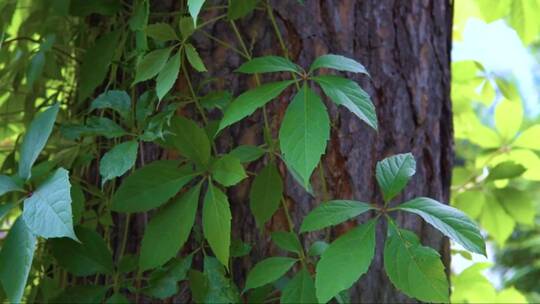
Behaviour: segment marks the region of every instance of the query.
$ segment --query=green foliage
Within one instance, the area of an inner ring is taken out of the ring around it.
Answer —
[[[273,55],[254,57],[251,49],[257,37],[245,44],[235,22],[249,15],[267,12],[271,23],[275,23],[271,4],[262,0],[235,0],[223,5],[197,0],[180,1],[177,12],[157,12],[148,0],[138,0],[127,3],[116,1],[54,1],[32,0],[26,14],[1,3],[2,14],[15,15],[0,26],[0,42],[12,44],[0,50],[0,65],[8,72],[0,77],[11,89],[0,92],[0,108],[15,111],[20,122],[6,124],[5,136],[11,150],[0,154],[2,173],[0,180],[0,224],[8,229],[6,238],[0,239],[0,299],[15,302],[89,302],[122,303],[146,297],[166,301],[187,288],[193,302],[216,303],[263,302],[308,303],[348,300],[347,290],[367,272],[375,254],[377,224],[385,221],[389,227],[383,257],[388,277],[399,290],[421,301],[448,301],[448,282],[437,252],[421,245],[413,233],[394,226],[394,212],[415,213],[468,250],[484,254],[485,246],[477,225],[458,210],[428,198],[415,198],[399,205],[388,206],[389,201],[397,197],[415,173],[416,163],[412,153],[395,155],[378,162],[374,176],[386,203],[327,198],[305,216],[300,227],[296,227],[288,208],[291,198],[283,186],[295,181],[317,201],[322,199],[310,179],[318,166],[324,182],[323,158],[329,145],[335,107],[327,108],[327,101],[350,111],[370,133],[378,128],[376,109],[368,93],[342,72],[359,73],[359,77],[370,76],[365,67],[354,59],[329,53],[314,59],[309,67],[299,66],[292,58]],[[472,142],[486,149],[504,145],[516,150],[496,156],[484,182],[492,188],[493,200],[481,191],[457,195],[456,206],[468,206],[469,199],[482,200],[485,206],[471,207],[463,212],[479,220],[488,232],[500,229],[496,224],[503,220],[530,226],[533,221],[531,200],[518,186],[503,188],[494,185],[518,178],[540,180],[530,160],[536,156],[538,127],[525,128],[521,118],[511,122],[502,118],[506,112],[522,115],[521,105],[509,96],[496,110],[494,130],[477,121]],[[245,277],[233,276],[233,265],[259,249],[253,240],[230,234],[239,214],[231,214],[231,189],[249,194],[249,206],[261,240],[266,237],[283,256],[269,256],[255,265]],[[236,70],[244,76],[216,75],[199,44],[203,35],[245,58]],[[225,130],[260,110],[263,142],[226,137],[236,130]],[[349,225],[334,239],[319,240],[303,233],[332,228],[347,221]],[[219,41],[206,29],[208,25],[230,26],[235,41]],[[249,89],[236,95],[225,84],[236,82],[248,78]],[[287,230],[275,231],[274,215],[282,212],[287,221]],[[280,115],[269,116],[266,106],[280,98]],[[145,229],[141,241],[130,235],[134,224]],[[268,76],[273,82],[260,83],[262,73],[279,73]],[[496,238],[503,243],[511,231],[502,231]],[[242,294],[234,282],[245,282]],[[505,93],[515,95],[508,84]],[[149,156],[145,151],[160,151]]]

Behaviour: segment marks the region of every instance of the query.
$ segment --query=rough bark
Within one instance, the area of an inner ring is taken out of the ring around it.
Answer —
[[[382,199],[374,179],[375,164],[379,160],[395,153],[412,152],[417,160],[417,172],[403,194],[396,198],[393,204],[418,196],[426,196],[448,202],[452,162],[452,126],[450,96],[450,60],[452,7],[450,0],[358,0],[306,0],[304,6],[295,1],[272,1],[278,25],[293,60],[306,68],[317,56],[328,53],[340,54],[354,58],[364,64],[371,74],[371,78],[350,74],[346,76],[358,81],[370,94],[376,107],[379,121],[379,131],[375,132],[346,110],[327,102],[333,122],[332,138],[323,161],[324,178],[320,178],[319,168],[312,177],[317,197],[311,197],[294,181],[282,163],[279,168],[286,182],[287,203],[294,222],[298,225],[307,213],[325,199],[354,199],[381,204]],[[250,256],[235,260],[234,267],[235,279],[239,286],[254,263],[280,251],[270,244],[269,231],[288,229],[283,210],[279,210],[262,234],[256,228],[255,221],[249,209],[249,180],[229,191],[233,218],[233,236],[254,245]],[[214,89],[228,89],[238,94],[255,85],[254,77],[230,75],[245,59],[202,35],[196,35],[196,44],[207,64],[210,75],[219,79],[212,85]],[[382,251],[386,228],[382,221],[377,230],[377,246],[375,259],[368,273],[353,287],[351,296],[354,302],[413,302],[393,287],[384,273],[382,259]],[[266,12],[259,10],[237,24],[248,47],[252,46],[254,56],[274,54],[284,55]],[[262,114],[258,111],[246,120],[231,127],[219,138],[218,149],[223,153],[239,144],[262,144]],[[449,242],[439,233],[415,216],[407,215],[396,218],[401,225],[418,233],[424,245],[431,246],[440,252],[445,264],[449,264]],[[287,104],[292,98],[288,91],[268,106],[268,113],[275,138]],[[229,22],[218,22],[207,29],[209,33],[241,48]],[[354,224],[348,223],[330,231],[330,235],[314,234],[306,236],[303,241],[307,247],[315,238],[328,237],[333,239]],[[289,75],[263,76],[263,81],[281,78]],[[263,161],[250,166],[250,170],[259,171]],[[215,17],[211,12],[203,15],[204,19]],[[326,182],[327,194],[323,190],[322,181]],[[219,118],[219,113],[213,113],[214,118]]]

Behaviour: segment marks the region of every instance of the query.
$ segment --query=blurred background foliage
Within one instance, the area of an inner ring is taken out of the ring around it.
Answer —
[[[452,203],[478,221],[489,240],[488,258],[468,255],[454,245],[453,250],[453,291],[452,300],[456,302],[487,303],[540,302],[540,219],[538,215],[540,208],[540,124],[539,113],[540,71],[538,61],[540,53],[540,0],[459,0],[455,3],[453,36],[452,91],[456,153],[456,165],[453,172]]]
[[[478,221],[489,240],[488,259],[471,255],[453,245],[452,302],[489,303],[540,302],[540,182],[540,99],[540,0],[455,0],[454,15],[452,85],[456,155],[456,164],[453,175],[452,204]],[[43,1],[20,0],[16,1],[0,1],[0,60],[0,169],[2,173],[14,173],[15,150],[24,127],[39,110],[59,100],[65,109],[59,123],[82,120],[80,109],[76,109],[75,89],[79,80],[74,63],[81,58],[85,59],[82,46],[93,44],[99,32],[88,27],[86,23],[65,16],[87,16],[97,11],[103,15],[115,15],[120,9],[106,0],[93,1],[73,0],[77,5],[66,5],[67,0],[51,0]],[[46,152],[52,156],[32,173],[35,177],[57,165],[83,171],[100,148],[93,143],[69,141],[57,134]],[[124,39],[124,34],[118,38],[100,41],[92,53],[103,58],[105,63],[117,62],[122,50],[116,49],[116,41]],[[120,86],[121,75],[116,75],[115,67],[107,74],[107,67],[85,66],[83,62],[81,70],[87,69],[91,78],[86,83],[98,83],[109,78],[111,87]],[[137,60],[145,50],[145,41],[134,41],[135,51],[122,61]],[[100,192],[92,186],[74,181],[73,191]],[[104,226],[108,226],[108,217],[89,214],[78,214],[88,219],[99,218]],[[96,125],[84,131],[99,133],[102,126]],[[0,219],[7,214],[0,209]],[[131,30],[137,31],[136,22]],[[10,221],[2,221],[3,226]]]

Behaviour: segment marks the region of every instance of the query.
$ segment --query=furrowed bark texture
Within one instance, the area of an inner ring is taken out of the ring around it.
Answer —
[[[411,151],[417,160],[417,172],[403,194],[394,200],[393,204],[417,196],[427,196],[448,202],[452,163],[452,127],[450,95],[451,3],[446,0],[416,0],[412,1],[370,0],[357,1],[307,0],[303,6],[296,1],[272,1],[277,25],[284,38],[291,59],[306,68],[317,56],[328,53],[340,54],[356,59],[365,65],[372,78],[350,74],[371,95],[377,110],[380,131],[375,132],[344,108],[338,109],[327,101],[333,122],[330,145],[323,160],[324,178],[316,171],[312,179],[316,194],[315,198],[307,194],[293,179],[281,163],[281,172],[285,177],[288,208],[297,227],[305,214],[326,199],[354,199],[382,204],[382,200],[374,178],[374,172],[376,161],[393,154]],[[232,198],[234,236],[254,245],[254,250],[250,256],[234,263],[235,279],[245,278],[248,270],[253,264],[278,251],[270,244],[269,234],[258,232],[248,206],[249,182],[245,182],[228,193]],[[353,287],[352,298],[353,302],[407,302],[412,301],[392,287],[383,270],[382,253],[386,225],[380,224],[378,228],[376,257],[368,273]],[[244,60],[234,53],[211,41],[199,36],[198,42],[212,75],[224,77],[217,88],[232,88],[237,95],[255,84],[253,77],[228,77]],[[275,54],[284,55],[266,12],[258,11],[237,24],[248,47],[252,47],[254,56]],[[220,139],[219,144],[222,151],[243,143],[262,144],[263,115],[259,111],[248,119],[231,127]],[[447,266],[449,262],[448,241],[441,235],[414,215],[398,216],[399,224],[420,234],[423,244],[431,246],[440,252]],[[274,136],[276,136],[286,107],[292,97],[289,91],[267,107]],[[238,41],[229,24],[219,22],[209,30],[212,34],[226,41]],[[287,229],[284,213],[281,209],[267,226],[269,231]],[[349,228],[349,223],[329,232],[332,239]],[[303,241],[307,246],[315,238],[328,235],[308,235]],[[260,163],[249,169],[259,170]],[[262,81],[275,80],[265,76]],[[322,181],[327,184],[325,193]]]
[[[450,100],[450,63],[452,7],[450,0],[340,0],[306,0],[304,6],[295,1],[272,1],[277,26],[282,34],[291,59],[306,68],[317,56],[328,53],[345,55],[364,63],[372,78],[351,74],[347,76],[356,80],[371,96],[376,107],[379,121],[379,131],[375,132],[344,108],[337,108],[327,101],[333,123],[329,145],[323,160],[323,174],[317,169],[312,178],[316,197],[310,196],[295,182],[282,163],[278,164],[286,185],[286,203],[297,229],[306,213],[326,199],[351,199],[382,204],[382,199],[375,181],[375,165],[378,160],[397,153],[412,152],[417,160],[417,172],[402,195],[393,200],[392,205],[417,196],[428,196],[448,203],[453,154],[451,105]],[[233,220],[233,236],[253,245],[250,256],[234,260],[233,270],[236,283],[243,287],[248,270],[257,262],[268,256],[279,254],[279,250],[271,245],[269,232],[288,229],[284,212],[281,208],[262,233],[256,227],[255,221],[249,209],[249,190],[251,181],[246,181],[229,191]],[[208,74],[219,79],[211,85],[212,89],[231,89],[236,95],[256,85],[254,77],[232,73],[245,59],[203,35],[197,33],[196,44],[209,70]],[[381,220],[377,230],[377,247],[375,257],[369,271],[351,290],[352,302],[415,302],[393,288],[383,269],[382,252],[386,226]],[[284,55],[266,11],[258,10],[236,24],[245,43],[255,56],[270,55]],[[263,144],[263,117],[260,110],[253,115],[228,129],[218,138],[218,150],[226,152],[239,144]],[[439,251],[445,264],[449,264],[449,242],[431,227],[414,215],[403,215],[396,218],[401,225],[418,233],[424,245],[430,246]],[[290,89],[266,106],[274,138],[276,137],[286,108],[292,98]],[[242,49],[230,23],[225,20],[205,28],[207,32]],[[355,224],[347,223],[329,231],[305,236],[303,242],[307,246],[317,238],[333,239]],[[280,79],[291,75],[262,76],[263,82]],[[249,170],[259,171],[264,161],[250,165]],[[221,12],[203,14],[203,20],[215,17]],[[219,113],[212,113],[212,118],[219,119]],[[178,88],[183,87],[179,79]],[[366,215],[360,222],[372,215]]]

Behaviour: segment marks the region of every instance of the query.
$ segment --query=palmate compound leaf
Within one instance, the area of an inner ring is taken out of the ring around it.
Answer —
[[[301,73],[302,69],[297,65],[292,62],[286,58],[278,56],[266,56],[255,58],[241,65],[236,71],[237,72],[248,74],[262,73],[275,72],[284,72],[284,71],[297,73]]]
[[[53,128],[59,109],[59,104],[55,104],[44,111],[36,115],[36,116],[28,128],[21,145],[19,166],[18,171],[18,176],[23,179],[29,179],[31,175],[31,169],[34,163],[45,146]]]
[[[425,220],[454,241],[461,245],[466,249],[473,252],[485,255],[485,243],[477,225],[462,212],[452,207],[443,204],[430,198],[423,197],[419,197],[399,205],[396,209],[414,213],[420,216]]]
[[[309,189],[311,175],[325,151],[330,134],[330,120],[325,106],[318,95],[305,84],[299,91],[287,108],[279,133],[280,147],[283,157],[287,165],[299,174],[303,187]]]
[[[323,253],[320,260],[317,265],[315,282],[317,298],[322,303],[326,303],[340,292],[347,289],[359,279],[363,274],[367,272],[373,258],[375,249],[375,236],[376,218],[351,230],[334,241]]]
[[[140,268],[144,271],[162,265],[177,254],[188,238],[195,220],[201,186],[200,182],[199,184],[191,189],[176,200],[167,205],[153,216],[145,231],[141,245],[141,251],[139,261]]]
[[[209,184],[207,192],[205,196],[202,216],[203,230],[204,235],[216,257],[224,266],[228,268],[228,262],[230,253],[231,235],[231,213],[227,196],[218,188],[212,184]]]
[[[243,93],[236,98],[231,103],[226,109],[219,126],[218,132],[231,125],[250,115],[271,100],[275,98],[295,81],[291,80],[286,80],[288,81],[283,81],[264,84],[258,87]]]
[[[335,200],[323,203],[309,213],[304,219],[299,232],[304,232],[313,231],[339,224],[347,220],[373,209],[373,207],[366,203],[349,200]]]
[[[231,155],[226,154],[222,156],[215,161],[211,166],[211,171],[213,179],[221,184],[226,187],[235,185],[247,177],[244,169],[239,159]]]
[[[256,264],[250,271],[247,276],[245,290],[247,290],[259,287],[275,281],[284,275],[298,260],[293,258],[285,257],[270,257]]]
[[[397,228],[393,222],[389,222],[388,227],[389,231],[384,250],[384,264],[385,270],[390,280],[396,287],[407,295],[418,299],[424,302],[448,302],[449,298],[449,287],[443,265],[437,252],[431,248],[422,246],[419,242],[418,237],[413,233],[409,231]]]
[[[396,196],[400,192],[401,192],[416,171],[416,162],[413,155],[410,152],[405,154],[399,154],[384,159],[378,162],[376,168],[376,178],[383,193],[384,200],[387,202]]]
[[[165,66],[169,57],[169,55],[173,48],[169,47],[170,48],[165,48],[151,51],[143,57],[137,66],[136,70],[136,74],[134,84],[143,81],[150,79],[157,75]]]
[[[189,165],[178,167],[179,162],[170,160],[163,160],[153,162],[137,170],[125,179],[116,192],[112,199],[112,210],[118,212],[124,212],[128,213],[135,212],[143,212],[160,206],[179,192],[181,188],[191,180],[196,174]]]
[[[22,216],[28,228],[35,234],[44,238],[67,237],[78,240],[73,229],[71,201],[69,175],[68,171],[60,167],[42,184],[33,192],[31,196],[24,200],[24,208]]]
[[[375,107],[372,102],[370,96],[354,81],[344,78],[332,75],[323,75],[312,78],[321,86],[323,91],[330,99],[334,103],[345,107],[375,130],[377,130],[378,126]]]
[[[5,292],[8,299],[11,303],[20,303],[24,292],[25,287],[31,267],[37,240],[34,234],[28,228],[24,222],[23,218],[19,217],[12,226],[6,238],[3,243],[0,253],[0,282]]]

